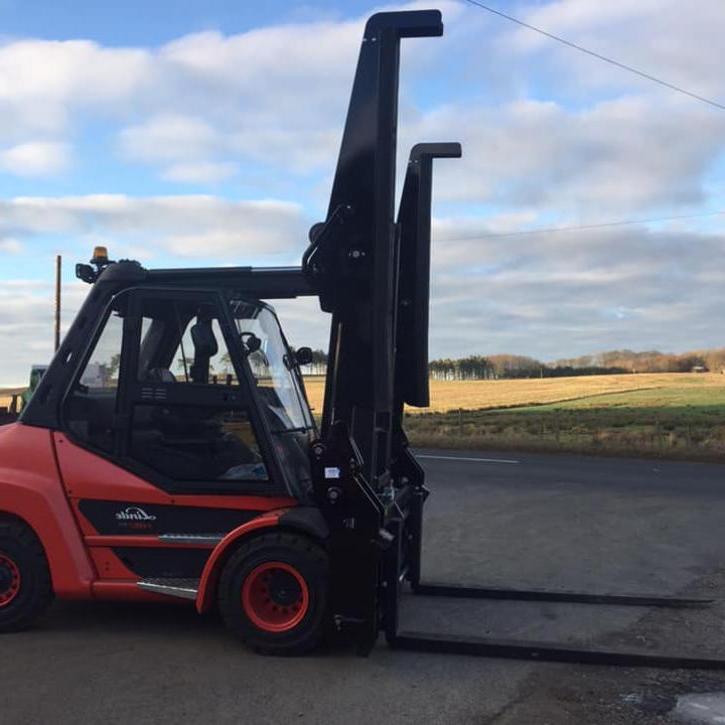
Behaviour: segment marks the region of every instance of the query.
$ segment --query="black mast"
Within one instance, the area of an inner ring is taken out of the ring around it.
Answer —
[[[443,31],[440,11],[384,12],[371,17],[365,29],[326,223],[311,229],[311,245],[304,257],[304,269],[319,291],[322,309],[332,313],[328,369],[322,425],[323,440],[333,424],[345,423],[363,461],[363,473],[374,490],[384,487],[388,480],[395,397],[395,322],[397,287],[397,227],[394,220],[400,38],[440,36]]]

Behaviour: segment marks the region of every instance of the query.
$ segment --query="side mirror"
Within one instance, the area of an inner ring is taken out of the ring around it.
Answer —
[[[262,345],[261,339],[251,332],[242,332],[240,335],[242,342],[246,350],[248,355],[258,351]]]
[[[294,355],[296,364],[299,366],[310,365],[313,361],[313,353],[310,347],[303,347],[298,349],[297,349]]]

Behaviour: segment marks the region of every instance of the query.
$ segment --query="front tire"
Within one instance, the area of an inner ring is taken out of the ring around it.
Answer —
[[[327,607],[328,558],[323,548],[305,536],[287,533],[271,533],[255,537],[242,544],[230,558],[222,571],[218,594],[220,611],[227,626],[255,651],[271,655],[300,655],[314,649],[321,641],[325,627]]]
[[[47,560],[42,546],[32,530],[22,522],[0,519],[0,633],[19,631],[29,627],[44,613],[52,599],[52,585]]]

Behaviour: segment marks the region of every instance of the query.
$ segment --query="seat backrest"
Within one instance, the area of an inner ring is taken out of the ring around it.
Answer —
[[[148,371],[147,378],[148,382],[163,383],[173,383],[177,382],[174,374],[168,368],[153,368]]]
[[[210,361],[218,352],[218,344],[212,327],[212,323],[210,319],[200,319],[190,330],[191,337],[194,347],[194,362],[190,369],[190,374],[191,378],[194,383],[205,384],[209,382]]]
[[[209,359],[218,353],[218,344],[212,328],[212,324],[210,320],[201,320],[191,327],[190,332],[195,352],[195,359],[199,360],[204,359]]]

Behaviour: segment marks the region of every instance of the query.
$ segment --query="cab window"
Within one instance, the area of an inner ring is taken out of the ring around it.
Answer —
[[[128,297],[122,295],[113,302],[97,338],[64,405],[65,420],[71,435],[77,440],[106,452],[112,452],[114,448],[114,422],[116,414],[120,366]]]
[[[141,331],[137,371],[138,399],[133,403],[129,451],[131,459],[177,482],[236,481],[267,482],[269,478],[248,406],[226,342],[217,304],[197,297],[175,299],[166,297],[145,299],[142,309]]]

